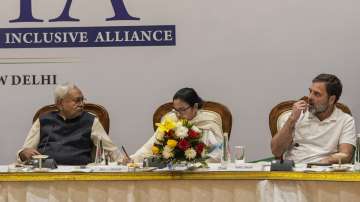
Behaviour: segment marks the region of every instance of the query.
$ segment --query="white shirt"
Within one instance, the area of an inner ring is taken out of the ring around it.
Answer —
[[[341,110],[335,107],[333,113],[326,120],[321,121],[315,116],[308,112],[308,111],[301,115],[299,119],[295,125],[295,129],[293,133],[293,141],[284,155],[285,159],[294,160],[295,163],[303,163],[318,162],[324,158],[334,153],[338,152],[338,145],[346,143],[356,146],[356,135],[354,118],[348,114],[345,113]],[[291,114],[291,111],[283,113],[279,118],[278,128],[282,128]]]

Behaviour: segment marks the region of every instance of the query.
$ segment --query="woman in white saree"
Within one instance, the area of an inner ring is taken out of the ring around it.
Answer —
[[[197,127],[203,130],[204,134],[202,140],[208,148],[208,158],[207,162],[219,162],[221,155],[221,146],[223,138],[222,123],[221,117],[218,113],[211,111],[202,109],[203,101],[198,95],[194,89],[190,88],[183,88],[176,92],[173,98],[173,110],[165,115],[162,119],[163,122],[165,116],[175,121],[179,119],[186,119],[188,120]],[[151,149],[156,139],[156,135],[158,131],[155,131],[154,135],[139,149],[130,158],[136,162],[142,162],[144,158],[152,156],[152,151]]]

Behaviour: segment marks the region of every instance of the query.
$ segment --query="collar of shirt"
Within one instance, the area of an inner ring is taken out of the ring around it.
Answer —
[[[332,113],[329,117],[322,121],[321,121],[314,115],[308,111],[305,113],[305,117],[304,120],[308,122],[315,121],[323,123],[337,122],[335,121],[339,118],[338,115],[339,115],[338,110],[340,110],[336,107],[335,107]]]

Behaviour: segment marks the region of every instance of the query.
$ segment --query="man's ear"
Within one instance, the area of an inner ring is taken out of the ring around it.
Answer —
[[[329,100],[331,104],[334,104],[335,105],[336,96],[335,95],[331,95],[333,96],[330,96]]]
[[[194,104],[194,108],[198,109],[199,105],[200,104],[196,103]]]
[[[62,103],[62,99],[58,100],[57,100],[55,104],[59,111],[62,111],[63,110]]]

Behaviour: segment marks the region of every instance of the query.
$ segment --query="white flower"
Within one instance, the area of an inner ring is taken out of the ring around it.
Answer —
[[[177,121],[176,126],[176,127],[180,127],[183,126],[183,121],[181,120],[179,121]]]
[[[175,131],[175,135],[179,138],[182,139],[187,137],[188,135],[188,128],[187,128],[183,126],[179,126],[181,127],[177,127]]]
[[[197,127],[194,125],[191,127],[192,130],[198,133],[201,133],[201,130]]]
[[[174,155],[173,148],[169,147],[170,146],[165,146],[163,151],[162,154],[165,159],[168,159],[174,157]]]
[[[170,152],[173,151],[173,148],[167,145],[164,147],[164,151]]]
[[[154,144],[160,145],[163,144],[163,143],[155,138]]]
[[[162,154],[165,159],[168,159],[174,157],[174,153],[173,152],[169,152],[163,151],[163,153]]]
[[[186,150],[185,153],[186,159],[190,160],[195,158],[196,156],[196,151],[192,148],[190,148]]]
[[[156,140],[161,141],[165,140],[164,139],[164,137],[165,133],[159,130],[156,132],[155,138],[156,136]]]

